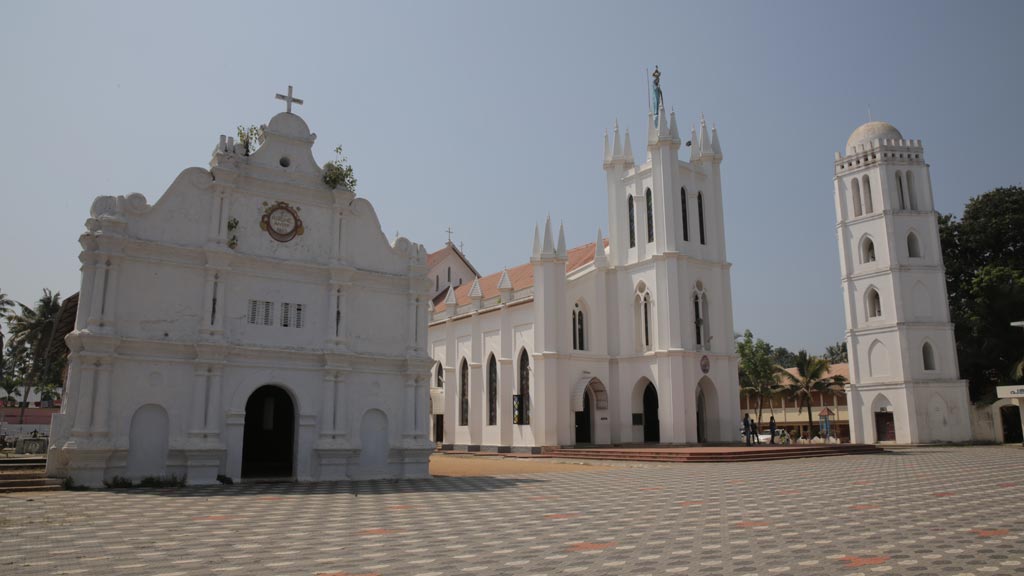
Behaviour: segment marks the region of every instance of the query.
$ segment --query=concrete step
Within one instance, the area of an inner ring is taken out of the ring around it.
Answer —
[[[0,471],[0,484],[6,481],[12,480],[31,479],[45,478],[46,476],[45,468],[38,469],[20,469]]]
[[[0,486],[0,494],[21,493],[29,493],[42,492],[59,491],[64,490],[58,479],[57,484],[50,484],[35,486],[16,486],[14,487]]]
[[[46,486],[59,486],[62,484],[62,480],[43,477],[31,477],[29,478],[22,478],[14,479],[0,478],[0,488],[19,487]]]
[[[45,467],[46,463],[46,459],[42,457],[28,457],[24,458],[0,458],[0,471],[17,468]]]

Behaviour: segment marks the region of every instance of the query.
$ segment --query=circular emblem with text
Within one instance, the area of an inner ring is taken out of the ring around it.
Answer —
[[[700,361],[700,366],[703,373],[706,374],[710,371],[710,361],[707,355],[703,355]]]
[[[296,236],[305,233],[302,221],[298,214],[299,207],[291,207],[288,203],[281,201],[269,206],[265,201],[266,208],[261,219],[260,227],[267,232],[275,240],[279,242],[288,242]]]

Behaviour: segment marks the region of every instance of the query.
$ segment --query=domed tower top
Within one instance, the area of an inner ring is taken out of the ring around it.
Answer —
[[[903,140],[902,134],[894,126],[887,122],[881,121],[871,121],[860,126],[852,133],[847,142],[847,154],[852,154],[857,146],[864,144],[866,145],[875,140]]]

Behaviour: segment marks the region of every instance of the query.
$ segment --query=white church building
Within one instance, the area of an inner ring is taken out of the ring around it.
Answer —
[[[434,439],[450,448],[493,451],[536,451],[545,446],[598,444],[727,442],[739,440],[739,391],[734,347],[729,264],[726,257],[720,165],[723,157],[717,133],[701,119],[699,131],[691,130],[689,157],[680,159],[681,140],[674,115],[666,113],[655,73],[655,110],[648,117],[645,161],[636,164],[628,130],[621,136],[617,124],[611,142],[605,137],[604,167],[607,177],[608,235],[582,247],[566,248],[563,229],[553,229],[550,219],[534,231],[529,262],[479,279],[461,252],[450,243],[430,256],[429,281],[439,288],[428,328],[429,352],[434,361],[431,392]],[[450,278],[468,278],[461,286]]]
[[[50,476],[71,477],[76,484],[97,486],[117,475],[131,479],[176,475],[192,484],[214,483],[220,475],[239,480],[270,477],[303,480],[421,477],[428,475],[428,377],[431,367],[425,330],[430,296],[424,247],[402,238],[387,242],[371,203],[345,187],[328,188],[311,151],[316,136],[291,108],[295,100],[288,89],[287,111],[275,115],[262,130],[261,145],[254,151],[224,135],[214,148],[209,169],[186,168],[154,205],[140,194],[97,197],[81,238],[82,285],[75,329],[66,339],[71,351],[63,406],[53,419],[47,469]]]
[[[838,239],[847,328],[850,380],[847,386],[852,441],[856,443],[895,442],[901,444],[967,441],[971,439],[971,408],[966,380],[960,380],[953,327],[949,312],[937,214],[934,207],[930,175],[921,141],[906,139],[891,124],[874,121],[858,127],[848,139],[845,155],[836,152],[834,184]]]

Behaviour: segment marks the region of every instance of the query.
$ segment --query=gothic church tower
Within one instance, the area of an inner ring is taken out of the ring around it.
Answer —
[[[959,378],[953,327],[950,321],[937,217],[933,202],[929,170],[920,140],[906,140],[896,128],[886,122],[869,122],[856,129],[848,140],[845,156],[836,152],[834,187],[851,378],[847,387],[852,441],[858,444],[891,441],[902,444],[965,441],[971,439],[967,382]]]

